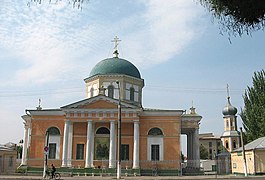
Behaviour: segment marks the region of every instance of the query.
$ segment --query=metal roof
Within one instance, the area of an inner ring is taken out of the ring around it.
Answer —
[[[262,138],[259,138],[245,145],[245,150],[252,150],[261,149],[265,149],[265,137],[260,137]],[[242,147],[239,148],[234,151],[238,152],[242,151]]]
[[[118,75],[119,74],[123,74],[137,78],[141,79],[141,76],[139,70],[130,62],[124,59],[119,58],[117,57],[113,57],[115,58],[111,58],[105,59],[96,64],[94,68],[92,69],[90,73],[90,77],[97,75],[105,75],[114,74]]]

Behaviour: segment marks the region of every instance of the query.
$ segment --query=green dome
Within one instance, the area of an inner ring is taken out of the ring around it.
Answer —
[[[96,64],[94,68],[92,69],[90,73],[90,77],[97,75],[116,74],[122,74],[138,78],[140,79],[141,77],[139,70],[130,62],[124,59],[116,58],[118,57],[115,57],[111,58],[105,59]]]

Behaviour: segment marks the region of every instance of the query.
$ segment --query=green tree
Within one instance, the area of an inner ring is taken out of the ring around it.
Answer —
[[[251,87],[247,87],[247,88],[244,95],[243,96],[244,103],[244,107],[241,111],[240,115],[243,121],[243,125],[246,132],[245,134],[247,139],[247,142],[250,142],[260,137],[261,137],[265,136],[265,71],[261,70],[260,72],[254,72],[254,77],[253,75],[252,80],[253,82]]]
[[[208,159],[208,152],[206,148],[201,144],[200,147],[200,159]]]
[[[205,7],[211,12],[214,19],[217,19],[221,33],[226,33],[230,36],[235,36],[239,35],[240,36],[245,33],[249,35],[253,32],[261,29],[264,30],[265,24],[265,0],[199,0],[201,4]]]

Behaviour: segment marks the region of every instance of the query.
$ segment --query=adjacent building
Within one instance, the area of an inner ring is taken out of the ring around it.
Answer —
[[[205,159],[208,159],[213,160],[218,155],[216,154],[220,154],[222,150],[222,144],[221,137],[213,134],[214,133],[202,133],[204,134],[200,134],[199,137],[200,145],[204,147],[208,153],[208,158]]]
[[[12,144],[12,146],[8,145],[0,145],[0,174],[5,174],[14,173],[16,169],[17,165],[16,166],[16,161],[17,155],[16,146]]]
[[[248,175],[249,174],[255,175],[258,174],[264,174],[265,172],[265,137],[261,137],[261,138],[255,140],[245,145],[246,166],[246,167]],[[232,173],[237,174],[243,174],[245,173],[243,156],[242,147],[237,149],[231,153],[232,171]]]

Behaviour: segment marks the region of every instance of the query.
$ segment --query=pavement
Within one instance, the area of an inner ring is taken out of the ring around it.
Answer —
[[[185,180],[191,179],[189,180],[196,179],[208,179],[206,180],[215,179],[233,179],[237,180],[244,179],[244,180],[249,179],[265,179],[265,176],[253,176],[245,177],[241,175],[205,175],[203,176],[147,176],[127,177],[122,177],[122,179],[127,180],[137,180],[141,179],[146,180],[166,180],[183,179],[187,179]],[[41,180],[44,179],[40,176],[34,176],[16,175],[0,175],[0,180]],[[99,176],[93,176],[95,177],[89,176],[75,176],[73,177],[62,177],[61,180],[86,180],[84,179],[93,180],[111,180],[116,179],[116,177],[110,176],[105,177]]]

